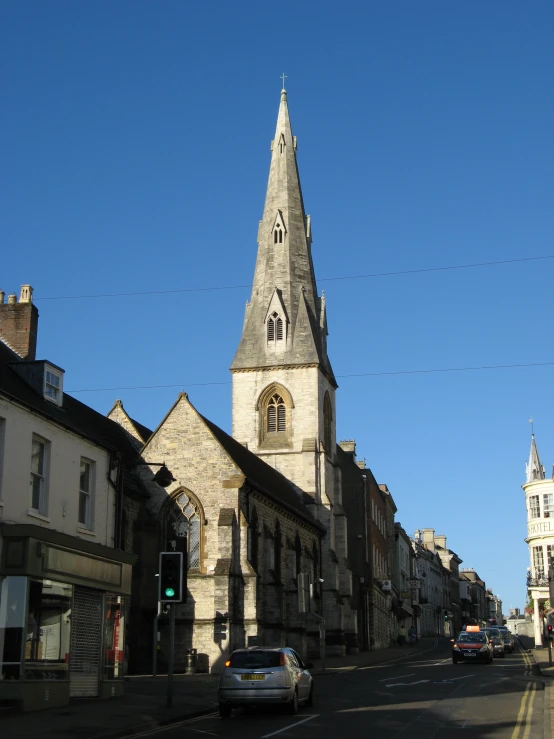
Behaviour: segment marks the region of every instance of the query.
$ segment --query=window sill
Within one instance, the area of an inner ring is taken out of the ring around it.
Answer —
[[[29,516],[35,518],[44,522],[49,523],[51,522],[49,517],[45,516],[35,509],[29,508],[27,514]]]
[[[76,530],[79,533],[84,534],[95,537],[97,533],[93,530],[86,528],[87,527],[78,526]]]

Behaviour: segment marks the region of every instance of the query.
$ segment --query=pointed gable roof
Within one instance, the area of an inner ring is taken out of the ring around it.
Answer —
[[[245,479],[256,491],[295,515],[322,533],[326,532],[325,527],[316,520],[302,499],[302,492],[297,488],[283,475],[265,462],[200,413],[191,402],[187,394],[181,391],[167,414],[154,431],[142,449],[143,455],[150,445],[155,443],[159,433],[163,433],[164,424],[173,413],[180,403],[185,403],[214,438],[234,464],[242,473]]]
[[[545,471],[540,461],[538,450],[536,445],[534,433],[533,432],[532,436],[529,460],[526,466],[526,482],[531,482],[537,480],[545,480]]]
[[[251,299],[247,306],[242,337],[231,367],[231,371],[269,367],[278,365],[318,365],[336,387],[336,382],[327,354],[324,332],[325,319],[321,318],[322,303],[318,296],[311,251],[311,234],[310,219],[305,213],[296,156],[296,138],[292,135],[286,91],[282,91],[272,154],[263,216],[258,233],[258,251]],[[290,328],[285,339],[285,346],[278,359],[268,348],[264,321],[276,287],[278,289],[290,321]],[[283,223],[285,234],[284,241],[275,243],[273,232],[278,221]]]
[[[299,491],[287,478],[206,418],[199,414],[206,425],[240,470],[251,485],[274,502],[282,506],[325,534],[326,528],[316,520],[303,502]]]

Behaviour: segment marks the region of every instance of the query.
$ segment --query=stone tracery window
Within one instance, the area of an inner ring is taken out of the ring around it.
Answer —
[[[189,493],[181,490],[173,500],[166,519],[165,532],[166,546],[168,550],[182,551],[184,554],[188,554],[189,569],[199,569],[200,565],[201,543],[201,514],[199,505]]]
[[[292,410],[294,406],[290,394],[285,387],[277,383],[272,383],[263,391],[259,397],[257,405],[260,421],[259,431],[260,435],[260,443],[270,446],[290,446],[292,435]]]
[[[268,400],[267,413],[267,433],[285,432],[286,428],[286,407],[283,399],[277,392]]]

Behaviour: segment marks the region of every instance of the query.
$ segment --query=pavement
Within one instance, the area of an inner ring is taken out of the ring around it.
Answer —
[[[554,644],[549,656],[549,649],[544,647],[538,648],[534,648],[534,639],[532,644],[525,644],[524,638],[520,638],[520,646],[528,646],[528,651],[531,655],[540,673],[541,678],[544,683],[545,695],[544,735],[545,739],[554,736]]]
[[[172,708],[167,708],[167,676],[128,676],[125,680],[125,691],[122,697],[105,699],[72,699],[67,706],[28,713],[0,712],[0,736],[21,739],[36,739],[37,735],[49,739],[118,739],[143,731],[151,730],[187,719],[218,711],[217,691],[218,675],[174,675]],[[404,660],[410,655],[432,650],[439,643],[439,639],[423,638],[414,646],[394,647],[342,657],[327,658],[324,664],[319,660],[313,660],[314,668],[310,670],[316,679],[377,664],[386,664]],[[541,671],[540,680],[544,681],[549,711],[545,711],[545,737],[551,737],[550,728],[554,726],[554,667],[549,666],[547,649],[533,649],[522,643],[523,648]]]

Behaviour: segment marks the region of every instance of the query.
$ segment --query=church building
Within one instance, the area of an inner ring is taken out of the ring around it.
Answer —
[[[327,325],[325,297],[318,294],[311,250],[312,234],[310,216],[305,213],[296,157],[297,141],[291,130],[286,91],[282,89],[263,216],[259,224],[257,255],[251,300],[247,303],[242,334],[231,368],[233,383],[232,436],[202,416],[183,392],[145,444],[120,401],[108,415],[123,426],[138,441],[143,462],[165,461],[175,480],[164,489],[152,480],[156,467],[136,468],[149,494],[145,509],[126,510],[126,540],[135,552],[140,552],[140,573],[135,579],[135,595],[141,602],[142,626],[135,616],[136,634],[131,636],[130,668],[137,670],[144,662],[157,606],[156,581],[158,551],[186,550],[189,564],[187,603],[177,607],[176,668],[186,648],[198,649],[199,669],[217,672],[231,650],[254,644],[287,644],[306,656],[319,654],[319,618],[305,612],[299,586],[305,579],[313,588],[312,610],[325,620],[327,655],[358,651],[358,621],[352,598],[352,573],[347,554],[347,518],[342,503],[342,480],[336,440],[336,381],[327,352]],[[161,617],[160,661],[167,652],[167,627]]]

